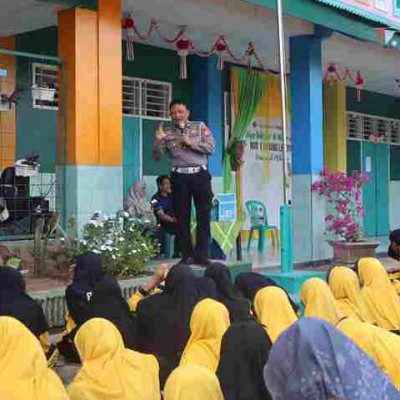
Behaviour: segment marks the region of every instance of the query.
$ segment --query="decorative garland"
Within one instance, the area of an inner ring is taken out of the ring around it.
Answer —
[[[203,51],[197,48],[192,41],[186,37],[187,26],[180,27],[176,35],[169,39],[160,29],[159,23],[155,18],[151,19],[150,25],[146,33],[141,33],[137,27],[134,19],[130,14],[125,16],[122,20],[123,38],[126,42],[127,50],[127,61],[134,61],[134,40],[136,37],[143,41],[149,40],[156,32],[165,43],[174,44],[177,52],[180,58],[180,76],[183,80],[187,79],[187,57],[191,52],[196,55],[202,57],[206,57],[217,56],[218,60],[217,65],[218,70],[223,70],[225,58],[229,57],[234,61],[239,63],[246,62],[249,70],[252,68],[252,59],[254,59],[259,68],[266,72],[270,72],[264,67],[263,63],[252,42],[249,42],[247,49],[242,56],[235,55],[228,43],[227,39],[224,35],[220,35],[214,43],[209,51]]]
[[[346,83],[347,81],[356,86],[357,92],[357,101],[360,102],[361,100],[361,92],[364,86],[365,81],[359,69],[356,73],[355,77],[347,67],[346,68],[343,74],[341,74],[339,66],[334,64],[330,64],[325,72],[324,79],[324,83],[328,83],[337,81]]]

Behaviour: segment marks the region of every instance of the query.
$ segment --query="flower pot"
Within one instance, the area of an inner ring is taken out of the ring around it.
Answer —
[[[358,259],[366,257],[375,257],[376,248],[380,245],[380,241],[363,241],[357,242],[335,241],[327,241],[332,246],[334,254],[333,259],[333,263],[337,265],[353,265]]]

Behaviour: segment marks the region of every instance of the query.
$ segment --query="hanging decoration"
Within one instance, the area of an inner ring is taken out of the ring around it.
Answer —
[[[192,47],[192,42],[185,38],[183,38],[178,40],[175,44],[177,51],[178,55],[180,58],[180,77],[183,81],[187,79],[187,57],[189,54],[189,52]]]
[[[217,56],[217,66],[218,70],[223,70],[224,66],[224,60],[228,57],[235,62],[239,63],[246,62],[249,70],[252,68],[252,61],[254,59],[258,67],[266,72],[270,72],[263,65],[261,58],[257,52],[253,43],[249,42],[247,49],[242,56],[235,55],[229,45],[225,35],[220,35],[214,43],[209,51],[204,51],[197,48],[191,40],[186,37],[187,27],[181,26],[175,36],[168,38],[161,30],[158,21],[152,18],[147,33],[142,34],[137,27],[134,19],[129,13],[122,20],[123,38],[126,42],[127,54],[127,61],[134,61],[134,56],[133,45],[135,37],[143,41],[149,40],[156,32],[165,43],[174,45],[180,59],[180,76],[183,80],[187,79],[187,56],[191,53],[201,57],[206,57]]]
[[[338,82],[349,83],[356,86],[357,94],[357,101],[361,103],[361,92],[363,89],[365,82],[364,78],[362,75],[360,70],[357,70],[355,76],[352,73],[347,67],[342,75],[338,66],[332,63],[327,68],[324,75],[324,83]]]

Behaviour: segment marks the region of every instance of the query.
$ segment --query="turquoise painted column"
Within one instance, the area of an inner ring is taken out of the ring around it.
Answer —
[[[202,121],[206,123],[212,132],[216,142],[215,152],[209,159],[209,169],[214,178],[217,177],[214,181],[213,186],[218,186],[218,191],[220,190],[219,185],[220,180],[222,186],[222,166],[223,144],[223,99],[222,72],[217,69],[217,61],[215,57],[205,58],[195,56],[190,59],[190,73],[193,80],[193,98],[191,108],[193,113],[191,119],[198,121]]]
[[[292,185],[294,262],[301,262],[325,259],[329,256],[329,249],[325,242],[324,232],[325,228],[325,203],[316,196],[310,189],[312,184],[323,167],[323,79],[321,45],[321,37],[310,35],[290,38],[291,82],[292,126],[292,168],[293,174]]]

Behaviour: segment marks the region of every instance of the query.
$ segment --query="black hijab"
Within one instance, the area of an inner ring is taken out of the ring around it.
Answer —
[[[102,280],[94,285],[93,294],[90,301],[88,309],[88,316],[91,318],[103,318],[108,320],[116,326],[122,335],[124,342],[126,348],[133,349],[137,349],[136,342],[137,326],[136,321],[131,312],[129,306],[124,298],[120,287],[117,281],[112,277],[104,277]]]
[[[26,294],[26,291],[24,279],[20,272],[10,267],[0,267],[0,315],[14,317],[22,323],[37,337],[48,331],[49,328],[42,307],[32,298]]]
[[[89,319],[88,310],[89,303],[92,296],[95,285],[103,279],[101,260],[101,256],[93,253],[88,253],[88,254],[77,257],[74,272],[73,282],[66,288],[66,302],[70,314],[77,325],[81,325]]]
[[[265,287],[272,286],[278,287],[285,291],[289,299],[291,305],[296,314],[300,313],[300,308],[296,304],[290,297],[286,289],[276,284],[273,280],[255,272],[243,272],[236,276],[235,285],[240,292],[253,304],[255,296],[259,290]]]
[[[217,288],[213,280],[207,277],[198,277],[197,279],[196,277],[197,299],[198,302],[204,299],[209,298],[216,300],[218,300],[218,295]]]
[[[165,288],[162,293],[152,295],[140,301],[137,308],[138,330],[138,339],[140,351],[153,354],[158,357],[163,357],[170,363],[176,365],[179,361],[182,352],[190,335],[190,331],[189,326],[191,314],[197,300],[197,291],[196,278],[192,270],[189,266],[182,264],[177,264],[171,268],[166,279]]]
[[[221,344],[220,360],[217,373],[225,400],[268,400],[272,398],[266,388],[263,376],[263,370],[268,360],[270,350],[272,346],[271,341],[262,325],[254,321],[250,320],[246,322],[238,322],[231,325],[224,335]]]
[[[222,263],[218,262],[214,262],[205,270],[205,276],[213,280],[216,285],[218,294],[218,300],[226,306],[229,312],[231,322],[233,322],[250,318],[250,304],[236,289],[232,281],[231,274],[228,267]]]

